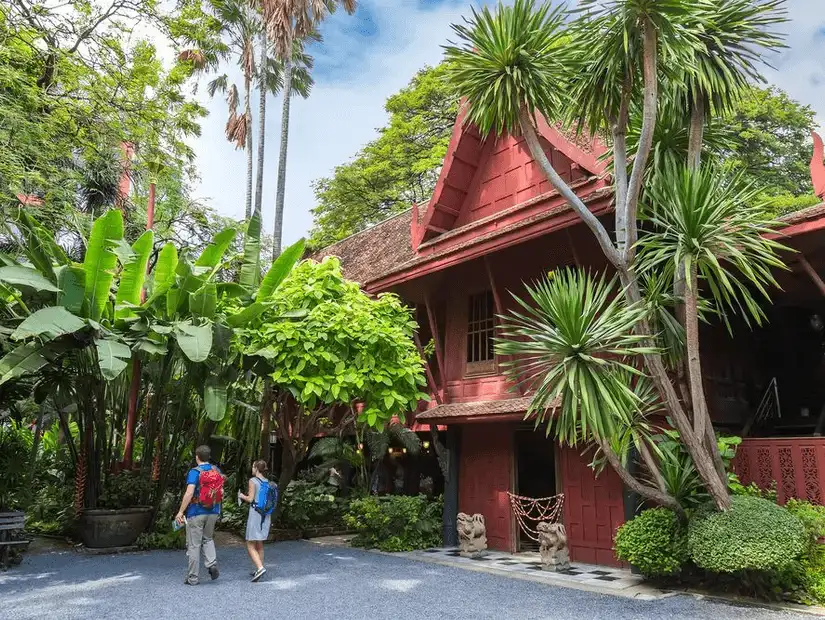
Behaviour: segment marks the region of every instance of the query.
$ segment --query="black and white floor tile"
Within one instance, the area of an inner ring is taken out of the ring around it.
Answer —
[[[483,556],[476,558],[461,557],[458,548],[438,548],[408,553],[409,556],[427,560],[435,560],[457,565],[470,564],[482,565],[489,569],[543,575],[551,582],[568,581],[589,584],[614,590],[621,590],[639,585],[643,581],[641,576],[632,574],[629,570],[624,569],[577,563],[572,563],[569,570],[556,572],[543,570],[538,553],[509,554],[497,551],[487,551]]]

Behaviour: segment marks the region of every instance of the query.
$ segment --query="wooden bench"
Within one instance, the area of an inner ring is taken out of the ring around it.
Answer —
[[[25,524],[25,515],[21,512],[8,512],[4,513],[0,513],[0,567],[8,567],[11,549],[15,547],[25,547],[29,545],[31,541],[26,539],[12,539],[15,534],[23,531]]]

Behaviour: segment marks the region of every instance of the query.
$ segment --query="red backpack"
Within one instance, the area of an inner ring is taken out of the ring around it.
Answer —
[[[221,504],[223,497],[223,492],[224,476],[214,467],[208,470],[200,470],[198,482],[198,486],[195,500],[200,506],[206,509],[211,509],[217,504]]]

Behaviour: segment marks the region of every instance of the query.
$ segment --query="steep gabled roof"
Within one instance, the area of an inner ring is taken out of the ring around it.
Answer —
[[[462,209],[473,191],[478,189],[479,175],[490,158],[497,139],[492,136],[484,140],[474,125],[465,122],[465,114],[463,109],[457,117],[439,178],[428,206],[421,215],[421,223],[413,223],[412,246],[416,250],[420,244],[437,237],[462,224]],[[606,149],[597,139],[588,139],[564,129],[559,125],[551,125],[539,114],[537,122],[540,137],[546,145],[545,149],[548,153],[557,152],[577,171],[570,181],[582,176],[603,176],[606,169],[606,162],[601,159]]]

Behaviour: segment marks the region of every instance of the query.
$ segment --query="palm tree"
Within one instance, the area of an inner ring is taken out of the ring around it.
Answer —
[[[290,105],[291,96],[293,92],[292,83],[293,76],[292,61],[295,42],[303,40],[317,30],[317,26],[331,13],[341,6],[350,14],[355,11],[356,0],[261,0],[261,8],[264,24],[269,38],[273,43],[277,57],[282,60],[284,67],[284,77],[282,115],[273,239],[273,260],[280,254],[282,241],[283,216],[285,193],[286,169]]]
[[[466,24],[453,26],[460,42],[446,47],[450,79],[465,102],[466,120],[476,125],[483,135],[506,132],[521,135],[546,178],[589,228],[617,274],[629,308],[643,301],[638,265],[639,209],[650,155],[653,150],[660,100],[659,83],[665,75],[686,90],[698,84],[711,101],[733,96],[743,85],[738,76],[757,73],[756,67],[764,50],[776,47],[777,38],[766,31],[783,18],[778,1],[668,0],[582,0],[575,20],[568,25],[566,13],[547,2],[536,9],[534,0],[516,0],[513,6],[476,10]],[[538,137],[536,113],[551,121],[567,119],[592,134],[610,132],[614,169],[615,243],[603,224],[576,195],[549,162]],[[730,507],[727,482],[718,468],[720,460],[716,443],[707,440],[713,431],[706,408],[680,399],[660,350],[651,342],[630,356],[642,357],[647,373],[718,508]],[[730,288],[731,270],[743,269],[744,280],[764,287],[764,277],[739,261],[723,264],[710,261],[718,247],[699,246],[693,250],[704,253],[718,277],[708,282],[706,272],[699,272],[707,285],[719,282]],[[751,229],[736,232],[748,236],[748,243],[764,249],[753,254],[765,265],[774,263],[776,249]],[[686,328],[688,364],[691,384],[702,389],[698,365],[690,363],[691,356],[698,356],[698,332]],[[628,165],[627,133],[632,110],[640,110],[641,128],[632,164]],[[691,256],[675,249],[672,260],[681,266],[666,273],[671,279],[683,266],[690,275],[696,267]],[[653,341],[647,314],[627,327]],[[599,444],[614,467],[623,465],[607,441]],[[719,19],[734,4],[747,28],[734,19]],[[715,186],[733,193],[724,199],[733,203],[738,198],[733,186],[721,181]],[[662,176],[679,183],[681,172],[677,168]],[[691,188],[709,191],[712,184],[706,179]],[[753,313],[750,299],[740,296],[744,308]],[[648,498],[654,499],[649,485],[643,485]],[[707,177],[718,179],[721,173],[714,169]],[[745,295],[737,287],[727,295]],[[750,12],[744,11],[749,4],[760,8]],[[712,62],[697,62],[705,54]],[[725,220],[713,222],[724,228]]]
[[[260,215],[262,207],[262,195],[264,168],[266,100],[268,94],[276,95],[284,86],[283,82],[284,68],[283,63],[270,55],[266,31],[261,31],[261,51],[257,84],[259,89],[259,106],[258,119],[259,125],[257,155],[257,171],[254,204],[254,212]],[[313,58],[304,51],[304,41],[296,41],[293,46],[291,86],[293,95],[297,94],[304,99],[308,97],[314,82],[311,76],[311,72],[314,62]],[[314,41],[320,41],[321,37],[316,33],[311,33],[308,39]]]

